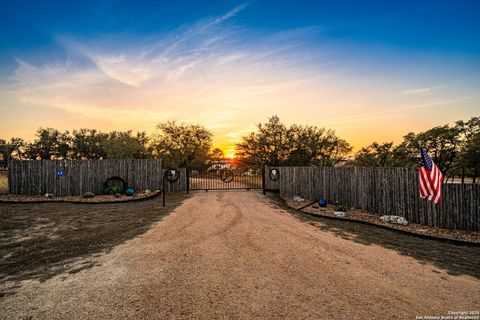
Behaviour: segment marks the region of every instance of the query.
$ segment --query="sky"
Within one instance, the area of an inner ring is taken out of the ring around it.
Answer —
[[[52,127],[63,130],[87,128],[154,132],[157,123],[170,120],[202,124],[214,133],[214,144],[230,155],[242,136],[254,130],[256,125],[277,114],[284,123],[308,124],[333,129],[357,149],[373,142],[400,141],[405,134],[480,115],[480,1],[470,1],[215,1],[4,1],[0,2],[0,138],[20,137],[31,140],[37,127]]]

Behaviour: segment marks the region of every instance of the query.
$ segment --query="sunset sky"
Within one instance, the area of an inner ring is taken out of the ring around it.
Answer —
[[[255,1],[245,2],[223,1],[61,1],[5,1],[0,3],[0,138],[16,136],[32,140],[35,129],[41,126],[69,130],[82,127],[106,130],[134,130],[153,132],[156,123],[171,120],[203,124],[215,134],[214,143],[230,154],[241,136],[253,130],[256,123],[266,121],[269,116],[276,114],[286,123],[311,124],[332,129],[357,148],[375,141],[399,141],[405,133],[480,115],[480,1]]]

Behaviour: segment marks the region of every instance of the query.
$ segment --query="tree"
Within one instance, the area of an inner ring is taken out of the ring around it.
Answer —
[[[288,153],[287,163],[297,165],[307,165],[313,162],[321,155],[323,150],[328,143],[328,137],[331,133],[326,131],[324,128],[319,128],[312,126],[307,126],[293,125],[289,128],[290,132],[290,136],[292,137],[290,149]]]
[[[138,143],[142,148],[141,147],[141,151],[138,155],[138,158],[152,158],[153,156],[153,150],[152,141],[151,137],[148,136],[146,132],[142,131],[143,132],[137,132],[135,138]]]
[[[344,140],[337,137],[334,131],[314,126],[310,126],[292,125],[288,127],[281,122],[278,116],[274,116],[269,119],[267,123],[257,125],[258,130],[242,138],[242,142],[236,145],[236,155],[241,161],[258,166],[262,164],[271,165],[313,165],[334,166],[346,156],[351,150],[350,145]]]
[[[289,155],[290,145],[293,139],[292,131],[281,122],[278,116],[272,116],[266,124],[257,124],[257,131],[253,132],[246,136],[242,137],[242,141],[236,145],[236,155],[241,161],[250,165],[259,166],[263,164],[272,165],[280,165],[285,164]]]
[[[0,165],[1,167],[5,167],[7,165],[9,157],[10,156],[8,150],[8,144],[6,140],[2,139],[0,139]]]
[[[349,143],[344,140],[340,138],[332,131],[327,136],[326,141],[319,155],[312,164],[316,164],[322,166],[334,166],[344,160],[350,153],[352,149]]]
[[[73,130],[72,134],[71,143],[72,141],[71,150],[71,157],[74,159],[101,159],[106,157],[106,152],[104,148],[104,141],[108,138],[107,134],[100,132],[95,129],[90,129],[82,128],[77,130]]]
[[[400,166],[414,166],[419,165],[420,161],[419,156],[419,145],[422,145],[428,152],[439,169],[445,174],[454,166],[460,145],[460,132],[457,127],[451,127],[447,125],[438,126],[417,134],[411,132],[406,135],[402,143],[394,149],[394,157],[395,165]]]
[[[375,167],[386,167],[394,165],[394,153],[393,142],[387,142],[380,144],[377,142],[375,142],[370,145],[359,150],[355,155],[354,165],[358,166]]]
[[[480,132],[471,136],[469,140],[465,145],[460,155],[461,163],[465,166],[469,168],[474,168],[477,173],[480,168]]]
[[[472,117],[470,120],[466,121],[461,120],[456,122],[456,127],[461,135],[461,146],[458,159],[456,162],[456,167],[462,167],[462,176],[466,173],[472,175],[474,183],[476,182],[476,178],[480,170],[480,117]]]
[[[480,117],[472,117],[471,119],[465,122],[466,121],[461,120],[456,122],[456,128],[459,132],[461,136],[461,140],[466,143],[467,143],[472,139],[476,138],[476,137],[480,132]]]
[[[434,162],[442,172],[446,173],[452,166],[455,162],[459,148],[460,141],[459,131],[456,127],[442,126],[435,127],[417,135],[417,139],[427,150],[433,157]]]
[[[202,166],[206,163],[212,144],[212,133],[201,125],[195,124],[176,123],[175,121],[169,121],[157,125],[157,132],[154,138],[153,147],[157,156],[163,159],[166,166],[177,167],[189,167],[193,168],[198,166]]]
[[[13,159],[21,159],[23,156],[25,144],[24,140],[20,138],[12,138],[8,141],[4,140],[5,139],[0,139],[0,167],[6,167],[8,163],[8,160]]]
[[[149,155],[148,153],[146,144],[148,143],[148,139],[145,132],[137,132],[136,136],[132,135],[132,131],[112,131],[107,135],[106,139],[102,139],[102,147],[105,153],[106,158],[113,159],[138,158],[145,158],[151,156],[151,152]]]
[[[209,154],[210,161],[214,162],[212,163],[217,163],[225,159],[225,155],[223,151],[222,150],[218,148],[215,148],[211,150]]]
[[[64,159],[68,156],[70,149],[70,136],[68,131],[62,132],[56,129],[50,128],[39,128],[36,133],[37,138],[33,143],[29,143],[26,147],[26,155],[31,159]]]

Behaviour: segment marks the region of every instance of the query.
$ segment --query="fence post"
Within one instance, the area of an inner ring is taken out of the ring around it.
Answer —
[[[12,173],[14,160],[13,159],[9,159],[7,163],[8,170],[7,175],[8,189],[8,193],[12,193],[12,187],[13,175]]]

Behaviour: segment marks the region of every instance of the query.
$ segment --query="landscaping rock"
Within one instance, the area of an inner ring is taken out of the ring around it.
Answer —
[[[82,196],[82,198],[94,198],[95,196],[95,194],[91,192],[85,192]]]
[[[345,217],[346,213],[341,211],[335,211],[334,214],[335,216],[340,217]]]
[[[47,198],[52,198],[55,196],[51,193],[46,193],[45,196]]]
[[[385,215],[380,217],[380,220],[386,222],[396,224],[404,225],[408,225],[408,221],[403,217],[394,215]]]
[[[117,198],[121,197],[121,194],[120,193],[116,193],[115,196]]]
[[[294,195],[293,200],[298,202],[302,202],[305,200],[301,197],[299,196],[295,196]]]
[[[144,192],[144,194],[150,194],[153,192],[149,189],[146,189]]]

